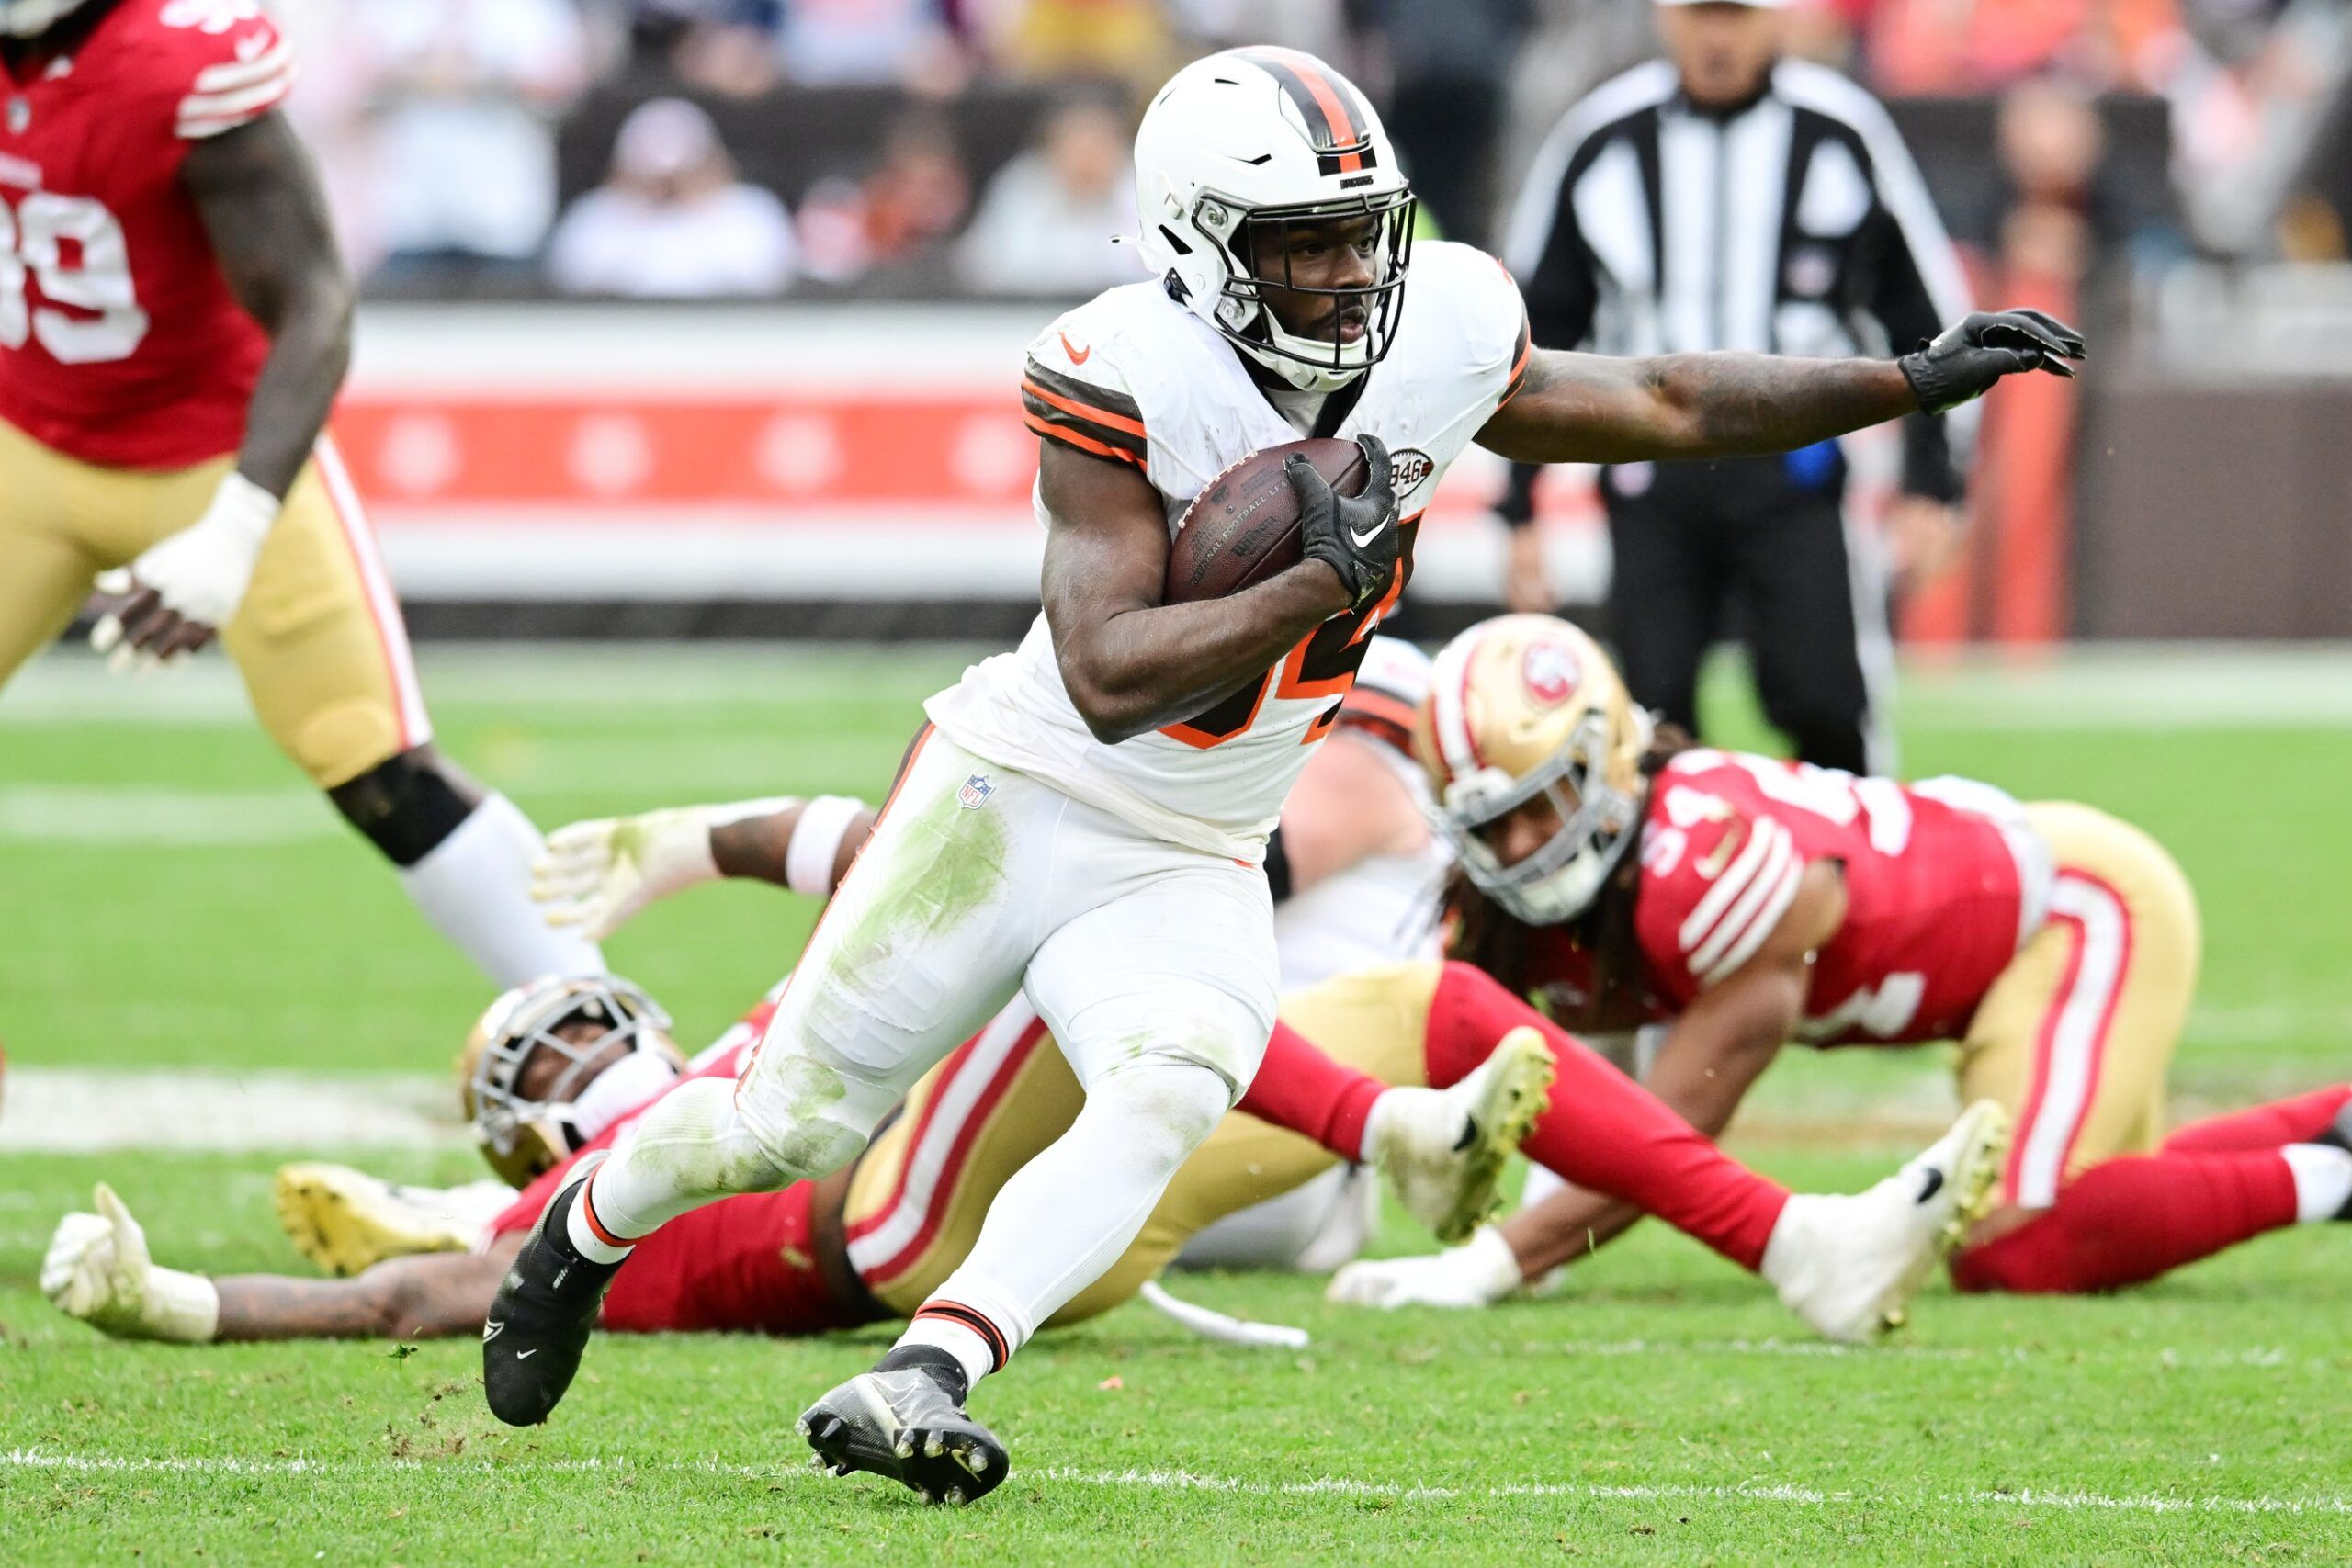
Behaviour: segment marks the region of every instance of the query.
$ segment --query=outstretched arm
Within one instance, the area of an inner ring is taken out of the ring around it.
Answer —
[[[649,905],[694,886],[721,878],[762,880],[820,898],[831,895],[875,822],[876,813],[862,801],[842,795],[811,798],[782,797],[717,806],[686,807],[569,824],[552,832],[533,871],[533,894],[551,925],[581,925],[594,941],[607,939]]]
[[[1695,999],[1672,1026],[1644,1084],[1662,1102],[1710,1138],[1721,1136],[1744,1097],[1796,1028],[1809,990],[1813,954],[1837,932],[1846,915],[1847,902],[1842,874],[1832,862],[1809,865],[1786,912],[1753,957]],[[1640,1214],[1629,1206],[1570,1185],[1510,1217],[1501,1228],[1526,1280],[1537,1279],[1627,1229]]]
[[[115,1337],[194,1344],[229,1340],[445,1336],[477,1332],[506,1266],[521,1245],[520,1235],[503,1237],[481,1256],[435,1254],[390,1260],[348,1280],[318,1280],[273,1276],[233,1276],[217,1280],[159,1266],[152,1259],[144,1230],[108,1185],[100,1181],[93,1192],[93,1210],[66,1214],[53,1235],[40,1274],[40,1289],[57,1309]]]
[[[1519,462],[1626,462],[1786,451],[1918,411],[1918,400],[1895,362],[1860,359],[1821,360],[1727,353],[1626,359],[1538,349],[1520,390],[1479,432],[1478,444]]]
[[[422,1338],[479,1334],[489,1303],[521,1239],[505,1236],[485,1255],[430,1254],[387,1260],[349,1280],[316,1280],[268,1275],[229,1276],[214,1280],[220,1300],[217,1341],[270,1341],[306,1338]]]
[[[1812,359],[1732,353],[1690,354],[1629,360],[1540,349],[1533,355],[1521,388],[1479,431],[1478,443],[1513,460],[1542,463],[1700,458],[1791,450],[1923,410],[1941,412],[1980,395],[2003,376],[2039,370],[2070,377],[2069,360],[2082,358],[2085,344],[2072,329],[2035,311],[1972,314],[1919,351],[1897,360]]]

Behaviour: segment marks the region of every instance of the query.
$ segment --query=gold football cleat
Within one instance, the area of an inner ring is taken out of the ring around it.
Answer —
[[[331,1274],[350,1277],[390,1258],[421,1254],[469,1251],[487,1219],[485,1200],[468,1201],[469,1188],[448,1191],[398,1186],[348,1167],[323,1163],[300,1163],[280,1167],[275,1180],[275,1203],[283,1228],[299,1253]],[[502,1189],[508,1201],[513,1190]]]

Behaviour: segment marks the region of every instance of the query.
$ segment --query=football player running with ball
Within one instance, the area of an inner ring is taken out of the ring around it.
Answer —
[[[1516,287],[1494,260],[1460,244],[1411,245],[1414,197],[1363,94],[1312,56],[1257,47],[1215,54],[1181,71],[1150,103],[1134,150],[1147,281],[1110,290],[1055,322],[1032,344],[1022,397],[1042,447],[1036,502],[1047,533],[1040,618],[1017,651],[984,661],[932,701],[896,787],[738,1083],[703,1082],[672,1094],[550,1203],[484,1325],[485,1388],[493,1412],[517,1425],[545,1419],[575,1374],[603,1291],[638,1240],[700,1204],[828,1173],[853,1159],[912,1082],[1023,988],[1088,1097],[1069,1130],[1004,1184],[972,1249],[876,1366],[817,1400],[798,1423],[824,1461],[889,1476],[934,1497],[977,1498],[1004,1477],[1004,1446],[964,1410],[968,1393],[1125,1249],[1173,1175],[1251,1082],[1275,1018],[1276,977],[1265,834],[1409,571],[1416,519],[1447,468],[1474,439],[1509,457],[1542,462],[1701,457],[1791,448],[1982,391],[2004,374],[2063,367],[2081,345],[2068,332],[2018,314],[1972,318],[1905,363],[1705,355],[1630,362],[1533,351]],[[1172,521],[1214,477],[1253,452],[1310,435],[1357,440],[1371,478],[1347,499],[1296,464],[1304,560],[1224,599],[1163,604]]]
[[[275,740],[390,862],[426,919],[498,984],[602,969],[595,944],[537,919],[526,886],[540,837],[512,803],[478,786],[435,749],[396,602],[355,493],[322,428],[348,361],[353,299],[310,160],[279,109],[295,78],[292,51],[254,0],[0,0],[0,683],[62,632],[97,585],[103,615],[92,639],[120,668],[177,664],[217,637],[239,666],[257,716]]]

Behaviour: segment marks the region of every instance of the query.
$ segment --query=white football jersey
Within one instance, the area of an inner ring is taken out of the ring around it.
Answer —
[[[1384,360],[1322,407],[1316,434],[1345,439],[1369,432],[1388,446],[1401,516],[1400,567],[1389,593],[1365,609],[1335,616],[1234,696],[1186,720],[1113,746],[1093,738],[1067,694],[1042,614],[1016,650],[981,662],[926,705],[939,729],[973,754],[1037,777],[1167,841],[1254,863],[1312,744],[1331,728],[1372,633],[1408,580],[1418,520],[1445,470],[1517,388],[1531,354],[1526,314],[1514,284],[1496,260],[1466,245],[1438,242],[1416,246],[1396,337]],[[1237,350],[1152,281],[1111,289],[1053,322],[1031,345],[1022,389],[1028,424],[1042,437],[1140,470],[1164,500],[1171,535],[1187,505],[1218,474],[1255,452],[1303,435],[1252,379]]]

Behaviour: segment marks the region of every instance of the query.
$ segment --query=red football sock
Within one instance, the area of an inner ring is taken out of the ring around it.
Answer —
[[[1238,1108],[1268,1122],[1309,1138],[1349,1162],[1362,1161],[1363,1132],[1374,1103],[1389,1087],[1374,1077],[1334,1060],[1286,1024],[1276,1022],[1258,1073]]]
[[[2154,1156],[2119,1158],[2096,1166],[2065,1187],[2050,1211],[1988,1243],[1969,1248],[1953,1258],[1951,1276],[1960,1290],[2081,1293],[2139,1283],[2257,1235],[2293,1224],[2297,1217],[2296,1185],[2291,1168],[2277,1151],[2189,1154],[2166,1150]]]
[[[2301,1096],[2211,1118],[2177,1129],[2163,1144],[2164,1153],[2213,1153],[2274,1149],[2289,1144],[2312,1142],[2328,1130],[2347,1100],[2352,1100],[2352,1086],[2339,1085]]]
[[[1482,972],[1464,964],[1448,964],[1433,1000],[1426,1037],[1427,1078],[1433,1087],[1448,1087],[1479,1066],[1508,1030],[1524,1024],[1541,1029],[1555,1053],[1557,1069],[1547,1109],[1521,1146],[1527,1156],[1577,1186],[1631,1203],[1682,1230],[1751,1272],[1757,1268],[1790,1193],[1734,1161],[1654,1096]]]

